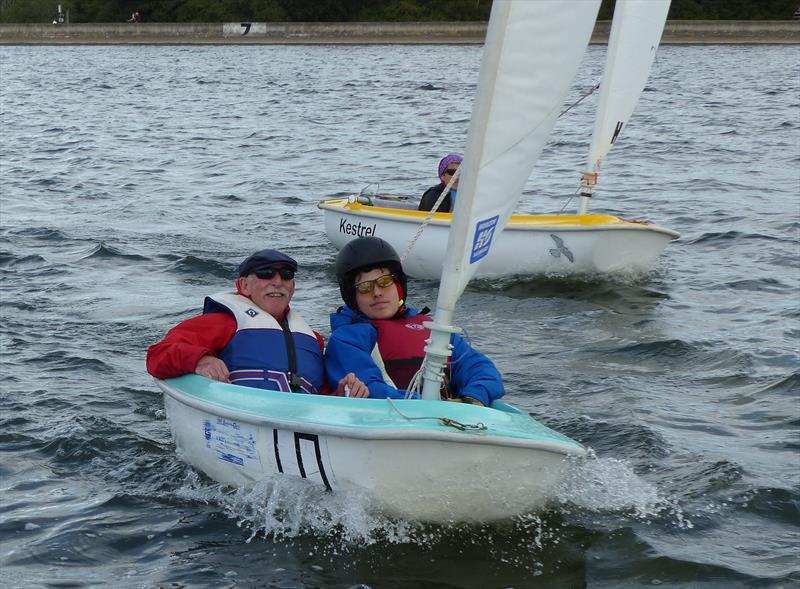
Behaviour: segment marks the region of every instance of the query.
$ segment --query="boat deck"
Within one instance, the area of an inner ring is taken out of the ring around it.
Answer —
[[[573,214],[547,214],[545,215],[512,215],[505,230],[516,230],[559,228],[567,230],[571,228],[606,228],[653,229],[671,234],[675,239],[680,235],[676,232],[639,220],[627,220],[614,215],[600,214],[577,215]],[[377,198],[368,200],[379,204],[369,204],[350,197],[323,201],[318,205],[320,209],[334,211],[363,217],[392,220],[403,222],[421,223],[431,213],[415,209],[416,203],[410,200],[400,199],[389,201]],[[431,223],[435,225],[449,225],[452,219],[452,213],[437,213],[431,216]]]

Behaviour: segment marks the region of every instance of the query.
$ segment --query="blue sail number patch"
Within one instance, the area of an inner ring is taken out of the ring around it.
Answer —
[[[499,220],[499,216],[495,216],[477,223],[473,243],[470,259],[470,263],[475,263],[487,255],[489,251],[495,229]]]

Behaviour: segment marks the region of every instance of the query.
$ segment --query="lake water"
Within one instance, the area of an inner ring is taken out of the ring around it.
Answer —
[[[4,587],[526,588],[531,587],[800,587],[800,359],[800,51],[794,46],[662,46],[641,103],[607,162],[593,209],[648,219],[682,232],[647,276],[574,279],[534,278],[472,284],[461,299],[456,318],[476,347],[493,357],[507,381],[507,400],[591,448],[594,456],[575,469],[549,510],[494,524],[435,526],[392,520],[366,511],[356,498],[326,495],[289,480],[240,492],[220,488],[188,467],[175,453],[159,392],[144,370],[144,351],[173,324],[200,311],[203,296],[229,286],[239,260],[257,248],[279,247],[301,262],[295,306],[327,336],[327,315],[339,302],[332,269],[335,252],[323,234],[319,199],[371,189],[416,196],[436,181],[434,167],[443,152],[463,149],[482,48],[459,46],[0,47],[0,258],[2,374],[0,401],[0,560]],[[567,205],[587,156],[594,96],[562,117],[519,205],[523,212],[554,212]],[[592,46],[570,95],[571,102],[598,81],[605,48]],[[435,304],[436,282],[411,281],[411,305]]]

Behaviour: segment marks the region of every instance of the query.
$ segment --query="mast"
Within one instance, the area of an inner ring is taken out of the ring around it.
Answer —
[[[614,11],[606,58],[586,171],[582,174],[578,215],[587,214],[593,191],[597,184],[601,163],[619,136],[634,110],[648,78],[663,31],[671,0],[617,0]]]
[[[509,2],[494,2],[492,7],[478,83],[478,89],[468,134],[466,156],[461,165],[462,180],[451,224],[445,260],[433,323],[425,323],[431,329],[431,336],[427,346],[424,364],[422,400],[440,400],[443,370],[451,353],[450,346],[451,334],[458,332],[452,325],[455,305],[463,289],[459,284],[460,253],[466,248],[470,217],[464,213],[458,214],[460,201],[467,193],[469,202],[474,200],[478,167],[477,163],[482,155],[483,147],[482,140],[485,136],[488,124],[488,112],[491,101],[491,93],[485,89],[495,87],[502,52],[504,36],[513,3]]]

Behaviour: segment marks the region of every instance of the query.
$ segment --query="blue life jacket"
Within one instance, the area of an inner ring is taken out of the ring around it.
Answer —
[[[322,352],[315,333],[298,313],[290,310],[283,321],[279,322],[271,315],[258,307],[248,297],[227,292],[205,298],[203,313],[225,312],[233,315],[237,323],[237,331],[219,355],[229,369],[231,383],[251,387],[288,392],[318,393],[324,382],[324,369]]]

